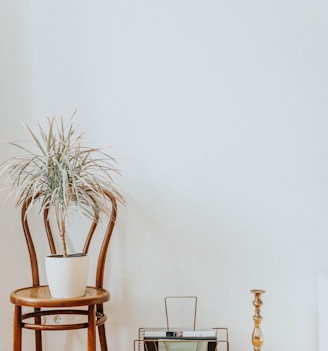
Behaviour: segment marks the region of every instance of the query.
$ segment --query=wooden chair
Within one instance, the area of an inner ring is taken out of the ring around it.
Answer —
[[[108,351],[105,330],[105,322],[107,318],[104,312],[103,304],[109,300],[109,292],[103,288],[103,282],[106,257],[110,239],[114,228],[117,211],[117,205],[115,197],[108,191],[104,191],[105,194],[108,199],[109,206],[112,205],[112,210],[107,228],[100,247],[97,262],[95,280],[95,286],[88,286],[86,290],[85,296],[74,298],[52,298],[50,294],[48,286],[40,285],[39,268],[35,247],[30,231],[26,212],[31,199],[23,204],[21,215],[23,230],[25,235],[29,253],[32,273],[32,286],[13,291],[10,296],[10,301],[15,305],[13,326],[14,330],[13,337],[13,351],[22,351],[22,328],[33,330],[35,331],[35,351],[42,351],[42,332],[52,330],[69,330],[87,328],[88,351],[96,351],[96,329],[98,329],[101,351]],[[51,320],[57,315],[85,316],[85,321],[72,324],[53,324],[44,323],[44,319]],[[55,243],[48,218],[48,210],[45,210],[43,217],[51,254],[56,254],[56,250]],[[89,248],[99,221],[96,214],[84,243],[83,253],[88,253]],[[30,308],[29,312],[23,311]]]

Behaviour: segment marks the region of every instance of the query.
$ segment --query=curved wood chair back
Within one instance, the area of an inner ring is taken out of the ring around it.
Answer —
[[[111,214],[109,216],[109,220],[99,251],[96,269],[95,280],[95,286],[99,288],[103,288],[104,274],[105,264],[110,240],[115,224],[117,212],[117,201],[113,194],[109,191],[103,189],[104,201],[107,201],[109,206],[112,206]],[[40,284],[39,265],[36,251],[28,220],[28,208],[33,198],[30,198],[22,204],[21,218],[28,249],[32,274],[32,280],[33,286],[39,286]],[[43,214],[43,218],[47,240],[51,254],[57,254],[57,251],[54,238],[49,219],[49,208],[46,208]],[[97,213],[95,213],[81,253],[87,254],[98,225],[100,221]]]

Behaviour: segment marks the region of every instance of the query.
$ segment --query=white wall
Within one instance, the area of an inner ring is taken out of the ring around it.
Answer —
[[[232,351],[252,349],[250,338],[253,326],[252,288],[265,288],[263,311],[264,350],[317,350],[318,342],[316,275],[328,270],[327,248],[328,150],[327,86],[328,70],[328,5],[327,1],[283,0],[233,0],[83,1],[10,0],[0,3],[0,124],[0,139],[20,139],[24,134],[18,120],[33,123],[49,115],[68,116],[78,107],[80,126],[98,146],[112,145],[124,175],[118,182],[127,199],[127,206],[120,211],[119,222],[111,247],[107,286],[111,292],[111,301],[108,306],[110,350],[130,351],[140,326],[165,326],[163,297],[169,295],[196,294],[199,298],[198,327],[228,326],[230,333]],[[29,283],[28,268],[20,269],[18,264],[27,264],[17,210],[9,202],[1,205],[1,235],[0,256],[2,282],[0,289],[0,350],[6,351],[11,348],[11,306],[8,299],[9,292],[17,286]],[[64,335],[55,341],[66,350],[82,350],[85,339],[74,334]],[[5,159],[12,151],[2,145],[0,159]],[[26,349],[32,349],[32,339],[25,333]]]

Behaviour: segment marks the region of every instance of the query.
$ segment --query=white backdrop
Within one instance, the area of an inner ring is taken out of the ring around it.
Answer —
[[[319,351],[325,351],[328,346],[328,338],[327,334],[328,322],[328,297],[327,299],[328,293],[328,274],[319,273],[318,276],[318,314],[318,325],[319,331],[318,329],[319,343]]]
[[[218,0],[97,1],[3,0],[0,5],[0,139],[11,140],[25,138],[19,119],[32,124],[49,116],[70,116],[77,107],[81,130],[87,131],[89,140],[98,146],[113,145],[112,152],[119,160],[124,177],[116,179],[127,200],[126,208],[120,208],[119,221],[110,250],[106,286],[111,290],[111,301],[107,308],[109,314],[108,333],[111,350],[131,351],[139,327],[165,325],[164,296],[189,294],[199,296],[198,327],[226,326],[230,329],[231,351],[253,350],[250,340],[253,324],[252,288],[265,289],[263,311],[264,350],[292,350],[305,351],[318,349],[317,273],[328,271],[327,247],[328,149],[327,117],[328,69],[328,3],[322,0],[311,2],[303,0]],[[11,289],[30,282],[26,254],[17,211],[10,201],[1,205],[1,271],[3,283],[0,288],[0,351],[11,349],[11,306],[7,297]],[[51,335],[46,336],[47,349],[82,350],[86,341],[82,333],[69,333],[53,340]],[[12,150],[3,145],[0,150],[1,160],[9,156]],[[24,332],[25,350],[32,349],[32,338]]]

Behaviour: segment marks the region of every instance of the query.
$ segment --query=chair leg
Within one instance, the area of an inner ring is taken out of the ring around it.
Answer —
[[[35,333],[35,339],[36,351],[42,351],[42,336],[41,331],[36,330]],[[35,317],[35,323],[37,324],[41,324],[41,317],[39,316],[37,317]],[[41,311],[41,309],[39,308],[35,308],[34,311],[37,312]]]
[[[105,329],[105,325],[103,324],[98,326],[99,339],[100,341],[101,351],[108,351],[106,336]]]
[[[22,310],[21,306],[15,305],[14,315],[13,326],[13,339],[14,337],[13,344],[13,350],[16,351],[21,351],[22,345],[22,333],[21,314]]]
[[[42,338],[41,331],[35,331],[35,339],[36,351],[42,351]]]
[[[95,305],[90,305],[88,309],[88,351],[96,351],[96,310]]]
[[[99,339],[100,341],[101,351],[108,351],[107,341],[106,339],[105,324],[101,324],[103,325],[99,325],[98,328]],[[103,304],[99,304],[98,306],[97,304],[97,312],[100,312],[98,313],[103,314],[104,313]]]

